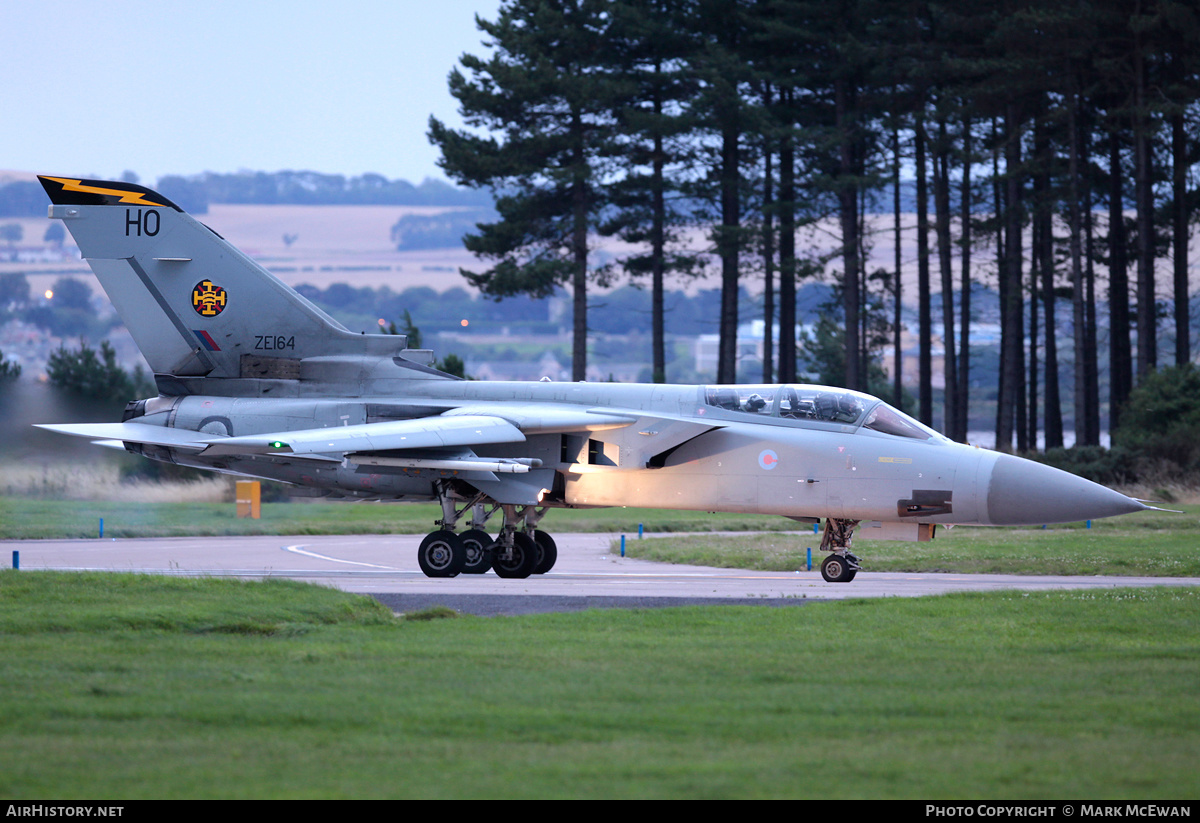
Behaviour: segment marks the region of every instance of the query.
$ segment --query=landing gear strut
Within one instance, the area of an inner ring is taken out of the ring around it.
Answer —
[[[853,580],[860,568],[858,557],[850,552],[852,534],[859,521],[827,518],[821,544],[821,551],[833,552],[821,563],[821,570],[824,580],[828,582],[847,583]]]
[[[546,513],[546,508],[495,504],[488,508],[488,499],[482,494],[474,495],[460,510],[455,504],[461,497],[453,496],[448,484],[439,484],[437,490],[443,513],[442,519],[437,522],[441,529],[430,534],[424,539],[418,552],[418,560],[423,572],[429,577],[452,577],[460,573],[481,575],[490,569],[503,578],[525,578],[532,574],[544,574],[554,566],[557,558],[556,543],[548,533],[537,529],[537,525]],[[503,526],[494,541],[485,529],[487,520],[498,510],[503,511]],[[453,529],[469,510],[471,514],[471,528],[457,535]]]

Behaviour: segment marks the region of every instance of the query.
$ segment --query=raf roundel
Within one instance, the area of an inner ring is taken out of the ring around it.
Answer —
[[[204,317],[215,317],[223,311],[227,302],[227,294],[224,288],[217,286],[207,279],[197,284],[192,290],[192,306],[197,313]]]
[[[766,449],[761,452],[758,459],[760,467],[765,470],[772,470],[779,464],[779,458],[775,451],[770,449]]]

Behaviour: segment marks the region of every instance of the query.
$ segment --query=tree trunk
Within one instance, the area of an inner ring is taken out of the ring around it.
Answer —
[[[1011,452],[1013,448],[1014,423],[1024,433],[1024,421],[1019,419],[1020,410],[1018,401],[1024,393],[1023,322],[1022,300],[1023,290],[1022,258],[1020,165],[1021,159],[1021,126],[1016,104],[1010,101],[1005,109],[1005,168],[1006,188],[1005,221],[1005,251],[1001,276],[1005,282],[1003,326],[1001,336],[1001,368],[1003,384],[999,399],[996,446],[997,450]],[[1026,442],[1019,442],[1019,447],[1026,447]]]
[[[1041,262],[1037,253],[1032,254],[1030,274],[1031,284],[1029,306],[1029,371],[1027,383],[1029,387],[1028,410],[1028,428],[1035,443],[1038,429],[1037,410],[1038,372],[1038,275],[1041,269]],[[1033,236],[1032,241],[1035,251],[1041,241],[1041,222],[1035,219],[1033,226]]]
[[[1146,60],[1140,49],[1134,60],[1135,88],[1134,135],[1135,139],[1135,175],[1138,239],[1137,329],[1138,333],[1137,360],[1137,375],[1140,384],[1157,366],[1157,333],[1154,261],[1154,224],[1150,136],[1146,111]]]
[[[1086,248],[1085,253],[1086,266],[1085,271],[1086,288],[1085,307],[1085,348],[1087,431],[1086,445],[1100,445],[1100,427],[1099,373],[1097,337],[1095,289],[1095,258],[1093,200],[1092,188],[1089,177],[1085,177],[1085,187],[1083,217]],[[1083,167],[1090,168],[1090,141],[1084,138]]]
[[[1110,134],[1110,154],[1109,231],[1108,235],[1109,253],[1110,405],[1109,427],[1111,432],[1119,426],[1121,410],[1128,398],[1132,388],[1132,356],[1130,332],[1130,307],[1127,254],[1127,241],[1123,202],[1123,180],[1119,132],[1115,127]]]
[[[763,340],[762,379],[765,384],[774,382],[774,263],[774,205],[773,198],[772,142],[769,138],[764,141],[764,173],[762,219],[762,249],[764,273],[763,313],[764,325]],[[767,98],[768,105],[770,98],[768,89]]]
[[[1034,255],[1039,258],[1042,277],[1041,295],[1045,308],[1045,448],[1050,449],[1064,446],[1059,361],[1057,350],[1057,322],[1055,286],[1056,275],[1053,230],[1053,195],[1050,190],[1050,164],[1052,157],[1052,150],[1043,123],[1039,120],[1035,142],[1041,165],[1035,181],[1037,204],[1036,222],[1039,228],[1034,246]],[[1035,281],[1033,293],[1036,299],[1038,288]]]
[[[738,232],[740,227],[739,180],[739,128],[728,122],[723,129],[722,143],[721,194],[722,224],[719,232],[718,243],[722,275],[721,307],[717,383],[727,384],[736,383],[739,270],[739,244]]]
[[[956,383],[959,395],[956,405],[959,417],[955,427],[956,440],[966,443],[968,436],[969,415],[970,339],[971,315],[971,216],[972,202],[970,173],[972,162],[971,133],[972,124],[969,115],[964,115],[962,148],[963,158],[960,201],[961,211],[961,235],[960,342],[958,352],[959,375]]]
[[[789,383],[797,381],[795,328],[796,322],[795,199],[794,162],[794,141],[789,122],[780,150],[780,191],[779,196],[780,230],[779,262],[780,266],[779,307],[779,337],[778,374],[780,382]],[[793,93],[789,89],[784,92],[785,106],[789,112]]]
[[[994,115],[991,122],[992,162],[992,185],[993,211],[996,235],[995,250],[995,262],[997,274],[1000,321],[1002,333],[1002,355],[1003,353],[1003,330],[1007,328],[1008,304],[1008,284],[1005,259],[1006,245],[1004,232],[1005,226],[1004,218],[1006,211],[1004,199],[1004,184],[1000,169],[1000,157],[1002,146],[997,119]],[[1004,398],[1006,394],[1006,372],[1001,362],[998,375],[995,426],[997,450],[1011,450],[1011,442],[1003,449],[1000,444],[1001,419],[1005,411]]]
[[[1189,298],[1188,286],[1188,197],[1186,188],[1188,167],[1186,138],[1182,111],[1171,116],[1173,173],[1172,177],[1173,199],[1173,251],[1175,343],[1175,364],[1181,366],[1188,364],[1191,359]]]
[[[930,281],[927,204],[928,206],[926,147],[923,112],[918,112],[915,124],[915,151],[916,159],[918,276],[919,326],[919,419],[927,425],[933,425],[932,392],[931,288]]]
[[[1068,107],[1068,138],[1069,142],[1068,161],[1070,237],[1069,243],[1071,262],[1074,356],[1075,362],[1074,393],[1075,443],[1084,444],[1088,439],[1086,382],[1087,378],[1085,333],[1086,329],[1082,252],[1082,226],[1078,123],[1078,98],[1076,94],[1071,94]]]
[[[654,152],[652,167],[653,180],[652,207],[652,253],[653,257],[652,282],[652,380],[656,383],[666,383],[665,328],[665,297],[664,293],[666,216],[665,193],[664,146],[661,126],[656,126],[653,140]],[[661,124],[663,107],[662,96],[657,85],[653,103],[656,124]],[[661,68],[656,60],[656,72]]]
[[[949,141],[945,116],[938,113],[938,139],[935,149],[935,221],[938,246],[943,322],[943,343],[944,407],[943,431],[954,440],[962,439],[955,430],[958,413],[956,403],[958,399],[955,324],[954,290],[950,225]]]
[[[576,140],[575,157],[576,167],[572,190],[573,212],[572,247],[574,260],[573,283],[573,330],[572,369],[573,381],[586,380],[587,364],[587,281],[588,251],[587,247],[588,213],[587,182],[582,175],[587,167],[583,144],[583,127],[581,115],[577,109],[572,112],[572,122]]]
[[[894,270],[893,295],[894,301],[893,333],[894,343],[893,378],[893,405],[898,409],[903,408],[902,375],[903,357],[901,339],[902,311],[902,289],[901,280],[902,260],[900,168],[901,164],[899,126],[897,121],[893,126],[893,162]]]
[[[861,299],[859,265],[859,243],[857,189],[855,178],[854,150],[851,118],[852,112],[851,90],[847,89],[846,80],[835,79],[836,114],[839,136],[839,179],[838,196],[842,239],[844,328],[845,338],[845,387],[854,390],[865,390],[865,378],[860,372],[860,323]]]

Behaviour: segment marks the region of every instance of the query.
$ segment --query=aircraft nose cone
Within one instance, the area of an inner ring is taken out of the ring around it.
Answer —
[[[1007,455],[1000,455],[992,470],[987,495],[987,509],[989,522],[994,525],[1031,525],[1081,521],[1140,511],[1148,508],[1137,501],[1105,487],[1064,471],[1032,461]]]

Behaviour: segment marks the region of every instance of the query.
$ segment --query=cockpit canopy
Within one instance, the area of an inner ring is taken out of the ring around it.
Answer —
[[[753,385],[707,386],[703,397],[708,406],[740,414],[754,415],[763,420],[772,419],[820,428],[860,427],[892,435],[922,440],[945,440],[941,435],[873,396],[838,388],[808,385],[783,385],[773,386]]]

